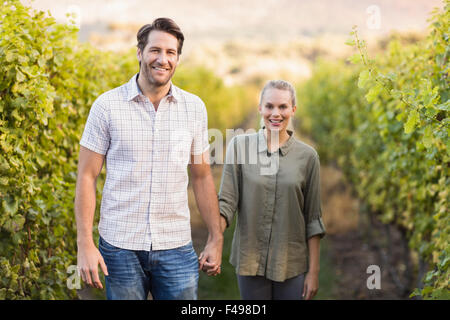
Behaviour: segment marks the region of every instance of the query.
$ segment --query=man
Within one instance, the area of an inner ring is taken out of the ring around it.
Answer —
[[[154,299],[197,299],[198,270],[202,269],[210,275],[217,275],[220,271],[223,237],[221,232],[217,196],[209,164],[209,151],[206,107],[199,97],[181,90],[170,82],[179,61],[184,37],[179,27],[170,19],[160,18],[142,27],[137,34],[138,43],[137,56],[141,70],[128,83],[102,94],[93,104],[81,139],[75,205],[77,227],[78,265],[82,280],[93,287],[102,288],[98,270],[99,263],[105,276],[107,299],[146,299],[150,291]],[[189,162],[192,183],[200,213],[207,226],[209,233],[207,244],[198,259],[192,246],[187,191],[188,177],[187,168]],[[99,230],[100,238],[98,250],[92,236],[93,221],[96,203],[96,180],[106,159],[106,179],[102,196]]]

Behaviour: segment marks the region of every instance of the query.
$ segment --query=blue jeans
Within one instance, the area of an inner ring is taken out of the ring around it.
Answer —
[[[118,248],[108,243],[100,236],[99,245],[99,250],[102,255],[108,270],[108,276],[105,276],[106,284],[106,294],[108,300],[146,300],[150,291],[154,300],[196,300],[199,274],[198,267],[198,259],[191,242],[184,246],[168,250],[136,251]]]

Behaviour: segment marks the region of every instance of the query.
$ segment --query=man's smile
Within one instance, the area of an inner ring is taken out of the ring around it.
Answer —
[[[162,72],[166,72],[170,70],[169,68],[158,67],[156,66],[152,66],[151,68],[157,71]]]

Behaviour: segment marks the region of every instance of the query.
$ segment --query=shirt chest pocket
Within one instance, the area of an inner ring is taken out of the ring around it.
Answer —
[[[120,160],[135,161],[148,160],[148,158],[151,154],[153,146],[153,132],[151,126],[147,125],[143,122],[135,121],[127,121],[122,119],[113,123],[111,130],[111,146],[116,150],[115,157],[122,159]]]
[[[170,136],[168,148],[169,154],[168,161],[173,164],[180,164],[187,165],[189,161],[191,152],[190,153],[192,142],[192,134],[189,130],[185,129],[177,129],[175,130],[171,130],[169,134]]]

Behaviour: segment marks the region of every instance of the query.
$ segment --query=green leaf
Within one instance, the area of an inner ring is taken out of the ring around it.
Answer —
[[[422,295],[426,295],[432,292],[433,290],[434,289],[430,286],[426,286],[422,291]],[[430,275],[426,276],[429,277],[429,276]]]
[[[5,198],[2,202],[2,206],[4,210],[12,216],[18,211],[18,200],[16,199],[14,199],[7,201]]]
[[[402,92],[398,90],[392,89],[390,92],[390,93],[394,99],[401,99],[402,97]],[[404,102],[402,102],[404,101],[400,102],[398,106],[400,107],[404,107]]]
[[[431,147],[433,142],[433,132],[431,126],[427,126],[424,131],[424,135],[422,139],[423,144],[427,149]]]
[[[439,267],[444,270],[448,269],[450,262],[450,256],[445,257],[439,264]]]
[[[5,152],[7,153],[11,152],[13,148],[12,147],[10,144],[5,141],[0,140],[0,145]]]
[[[17,70],[16,76],[16,80],[19,82],[24,82],[26,79],[25,75],[19,70]]]
[[[36,156],[36,160],[40,167],[43,167],[41,168],[45,167],[46,163],[46,161],[42,158],[41,154],[37,154]]]
[[[22,215],[16,215],[11,219],[9,219],[4,223],[3,228],[11,233],[20,231],[25,223],[26,220],[25,219]]]
[[[6,177],[0,177],[0,185],[7,186],[8,186],[9,182],[9,179]]]
[[[450,100],[446,101],[446,102],[442,104],[436,105],[436,108],[443,111],[450,111]]]
[[[18,109],[14,109],[11,114],[16,120],[21,121],[24,119],[22,116],[20,116],[17,110]]]
[[[56,66],[60,67],[62,65],[63,61],[64,58],[60,55],[55,55],[53,58],[53,60]]]
[[[415,289],[414,290],[410,295],[409,298],[412,298],[416,296],[420,296],[421,294],[421,290],[417,288]]]
[[[16,53],[12,51],[8,51],[6,54],[6,60],[7,62],[11,62],[14,61],[15,57],[16,57]]]
[[[358,81],[358,87],[360,88],[364,88],[369,80],[370,74],[368,70],[364,70],[360,73]]]
[[[368,102],[373,102],[377,98],[380,93],[382,89],[382,85],[378,83],[376,85],[372,87],[366,95],[367,96],[365,96]]]
[[[357,53],[353,55],[347,60],[354,64],[356,64],[360,63],[362,59],[360,54],[358,53]]]
[[[345,45],[354,46],[355,46],[355,39],[351,38],[350,38],[345,41]]]
[[[410,133],[415,129],[415,127],[419,120],[419,114],[417,110],[414,110],[409,113],[408,119],[404,126],[404,129],[405,133],[409,134]]]
[[[39,57],[38,60],[38,66],[42,68],[46,65],[47,61],[47,60],[42,57]]]
[[[42,217],[42,221],[44,224],[45,225],[49,225],[50,221],[51,221],[51,217],[44,215]]]
[[[24,64],[28,62],[29,60],[30,59],[26,56],[24,56],[20,55],[18,58],[18,60],[20,64]]]

